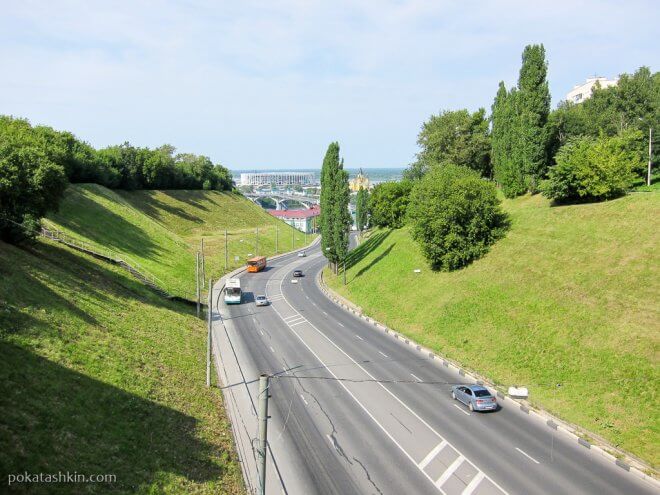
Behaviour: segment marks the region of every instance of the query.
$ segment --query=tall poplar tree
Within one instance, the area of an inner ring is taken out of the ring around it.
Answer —
[[[366,226],[368,221],[368,205],[369,191],[361,187],[360,188],[357,194],[356,203],[356,222],[358,230],[362,232]]]
[[[332,221],[334,225],[332,229],[333,243],[336,258],[334,263],[339,263],[345,260],[348,254],[349,242],[349,233],[352,222],[351,215],[349,209],[350,196],[349,181],[349,175],[347,171],[343,169],[343,160],[341,160],[334,176],[333,189]],[[335,273],[338,272],[337,265],[335,265]]]
[[[324,254],[331,264],[335,264],[337,260],[337,251],[335,247],[335,240],[334,229],[335,225],[334,216],[334,206],[335,198],[334,189],[335,177],[339,168],[339,144],[333,141],[328,147],[323,162],[321,173],[321,181],[320,204],[321,211],[320,218],[321,244]]]
[[[522,57],[522,64],[519,75],[517,96],[518,110],[518,122],[519,138],[516,142],[516,151],[515,156],[520,162],[528,191],[537,192],[540,180],[545,176],[548,165],[548,134],[547,123],[550,110],[550,96],[547,79],[547,65],[544,46],[540,45],[529,45],[525,47]]]

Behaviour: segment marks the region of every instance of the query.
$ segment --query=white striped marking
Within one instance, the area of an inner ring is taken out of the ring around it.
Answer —
[[[528,454],[519,448],[517,447],[515,449],[538,465],[539,464],[541,463],[535,459]]]
[[[289,325],[289,327],[291,327],[302,324],[307,323],[307,321],[303,319],[303,320],[295,322],[295,323]]]
[[[297,313],[295,314],[284,318],[284,321],[289,321],[301,317],[301,315]]]
[[[302,394],[300,396],[302,400],[305,404],[306,405],[308,405],[308,403]]]
[[[465,460],[464,456],[460,455],[457,458],[440,477],[435,483],[436,487],[440,488],[459,467],[463,462]]]
[[[342,327],[346,327],[340,322],[337,322],[338,325]]]
[[[418,377],[412,373],[410,373],[410,374],[413,378],[419,382],[422,382],[422,380]]]
[[[463,491],[461,495],[471,495],[479,483],[485,478],[485,474],[483,472],[479,471],[477,474],[470,482]]]
[[[387,358],[388,358],[388,355],[387,355],[381,351],[378,351],[381,355]]]
[[[453,406],[457,408],[460,411],[465,414],[469,416],[470,414],[470,413],[466,411],[460,406],[456,404],[453,404]]]
[[[437,455],[447,444],[446,440],[442,440],[435,448],[430,451],[427,455],[418,465],[419,469],[422,470],[434,459]]]
[[[361,340],[365,340],[363,338],[356,334],[355,336],[359,339]]]
[[[321,312],[326,316],[328,316],[327,312],[323,311]]]
[[[261,330],[259,330],[262,336],[264,336],[264,334],[263,330],[259,329]]]
[[[274,354],[275,352],[272,346],[270,346],[270,349]]]

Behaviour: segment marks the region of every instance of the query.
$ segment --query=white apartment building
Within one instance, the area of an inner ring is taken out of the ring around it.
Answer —
[[[617,85],[619,79],[610,80],[604,77],[597,76],[592,78],[588,78],[585,83],[574,86],[572,90],[568,92],[565,99],[573,103],[579,103],[591,97],[592,91],[597,82],[600,84],[601,89]]]
[[[250,186],[254,186],[274,184],[278,186],[297,185],[305,186],[314,184],[314,173],[306,172],[263,172],[259,173],[241,173],[240,185]]]

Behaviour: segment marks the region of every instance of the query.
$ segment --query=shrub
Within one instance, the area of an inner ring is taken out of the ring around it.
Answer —
[[[386,182],[376,185],[369,197],[368,204],[370,216],[370,224],[376,226],[394,228],[401,228],[404,224],[410,195],[412,188],[412,182],[405,180],[400,182]]]
[[[508,226],[508,218],[501,208],[495,186],[491,183],[479,177],[478,173],[463,167],[449,164],[434,168],[412,189],[408,213],[412,224],[412,236],[420,245],[423,253],[433,269],[448,271],[462,267],[485,254],[493,243],[503,236]]]
[[[556,164],[550,169],[547,180],[542,183],[541,189],[545,196],[559,202],[582,200],[599,200],[608,199],[622,195],[630,188],[635,178],[635,171],[643,167],[643,163],[634,143],[641,138],[638,131],[629,131],[618,136],[608,137],[602,135],[598,138],[584,136],[572,139],[559,149],[555,157]]]

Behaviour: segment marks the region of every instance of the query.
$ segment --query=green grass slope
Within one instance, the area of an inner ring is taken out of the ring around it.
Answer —
[[[529,387],[531,401],[574,423],[588,429],[657,466],[660,456],[658,385],[660,381],[658,354],[660,339],[660,193],[638,193],[605,203],[552,207],[541,196],[525,197],[503,203],[512,218],[512,227],[506,238],[497,243],[488,255],[464,269],[451,273],[432,273],[406,228],[396,231],[377,231],[352,254],[347,286],[328,274],[330,285],[374,316],[397,330],[505,386],[517,384]],[[421,267],[420,275],[412,271]]]
[[[110,249],[130,264],[137,265],[159,279],[161,285],[171,293],[193,299],[195,292],[195,254],[203,236],[205,241],[206,275],[218,278],[224,271],[225,253],[224,230],[228,229],[228,271],[244,264],[247,256],[255,254],[270,255],[275,254],[275,237],[279,234],[279,252],[303,246],[305,242],[304,235],[268,214],[256,205],[239,195],[214,191],[149,191],[117,192],[92,183],[69,187],[57,213],[49,215],[47,222],[74,237],[87,242],[99,250]],[[259,230],[258,247],[256,236],[257,226]]]
[[[69,484],[26,484],[10,486],[11,493],[243,493],[241,473],[232,446],[230,429],[218,390],[205,388],[205,366],[206,330],[204,322],[194,317],[185,305],[164,300],[145,288],[122,269],[48,241],[40,241],[27,250],[0,243],[0,435],[0,468],[6,485],[8,473],[46,473],[115,474],[115,483]]]

